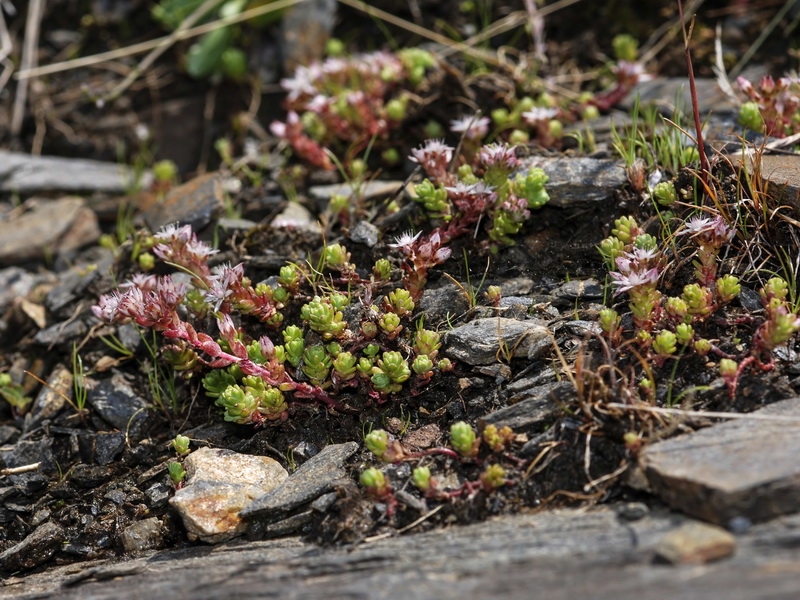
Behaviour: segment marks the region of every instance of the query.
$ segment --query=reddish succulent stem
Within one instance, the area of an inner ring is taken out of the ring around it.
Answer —
[[[687,33],[686,28],[683,11],[682,0],[677,0],[685,49],[685,54],[694,119],[696,132],[696,138],[701,167],[701,178],[707,190],[709,184],[708,179],[709,169],[707,157],[704,148],[702,132],[702,124],[699,111],[699,107],[690,49],[689,37]]]

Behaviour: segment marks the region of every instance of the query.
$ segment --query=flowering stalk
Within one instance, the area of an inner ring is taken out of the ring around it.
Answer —
[[[275,358],[275,347],[266,335],[259,340],[262,354],[266,360],[262,365],[250,359],[246,347],[237,337],[236,329],[229,315],[220,314],[217,321],[220,335],[231,350],[226,352],[217,341],[205,333],[197,332],[191,324],[182,320],[177,311],[185,293],[184,285],[175,285],[170,276],[159,277],[155,289],[144,293],[140,287],[132,287],[122,294],[115,292],[100,297],[98,305],[91,307],[97,318],[108,322],[119,323],[134,322],[141,326],[160,332],[168,339],[179,339],[188,343],[196,350],[210,356],[210,360],[199,359],[205,364],[212,367],[225,367],[235,363],[244,374],[259,377],[267,384],[283,391],[292,391],[295,397],[314,399],[336,410],[344,410],[344,406],[331,398],[320,387],[295,381]]]
[[[697,257],[693,263],[695,267],[695,277],[701,286],[713,286],[716,278],[719,251],[728,244],[736,232],[724,221],[723,217],[717,216],[713,218],[703,217],[695,217],[689,220],[679,235],[690,235],[698,246]]]
[[[637,248],[631,252],[626,253],[616,259],[616,264],[618,271],[609,273],[613,279],[612,285],[616,286],[615,295],[626,291],[630,299],[629,306],[633,314],[634,324],[637,330],[650,331],[661,314],[661,294],[656,288],[657,283],[660,276],[659,255],[654,251]]]

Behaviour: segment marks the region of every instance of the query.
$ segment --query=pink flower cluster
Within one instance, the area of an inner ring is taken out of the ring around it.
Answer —
[[[334,57],[296,69],[293,77],[281,80],[281,85],[287,91],[286,106],[288,113],[286,122],[274,121],[270,127],[272,133],[290,144],[297,155],[314,165],[326,169],[334,169],[333,164],[324,149],[336,140],[342,141],[359,150],[375,138],[385,138],[391,129],[397,127],[402,120],[397,113],[387,110],[387,102],[408,77],[408,70],[397,54],[388,52],[376,52],[368,54],[359,54],[346,58]]]
[[[748,80],[741,76],[737,78],[737,83],[742,91],[749,99],[757,104],[766,127],[767,134],[776,137],[781,138],[800,130],[800,120],[796,117],[800,111],[800,77],[783,77],[776,80],[771,76],[762,77],[757,88]]]
[[[388,244],[389,247],[400,249],[408,260],[402,267],[405,273],[404,280],[404,285],[415,301],[421,297],[427,278],[427,274],[429,269],[446,261],[451,255],[451,249],[443,246],[443,240],[440,232],[438,229],[426,237],[421,237],[421,232],[414,234],[407,232],[396,238],[395,244]]]
[[[609,272],[613,280],[612,285],[616,286],[615,295],[625,292],[636,291],[644,287],[654,287],[660,276],[659,270],[655,265],[658,255],[656,251],[635,248],[632,252],[625,253],[616,259],[617,272]]]
[[[210,275],[210,270],[208,264],[209,257],[218,252],[205,243],[198,240],[190,225],[179,226],[175,225],[168,225],[154,235],[154,239],[159,243],[153,248],[153,252],[162,260],[176,264],[194,273],[200,280],[207,282]]]

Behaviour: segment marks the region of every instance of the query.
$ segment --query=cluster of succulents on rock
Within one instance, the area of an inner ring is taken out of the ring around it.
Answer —
[[[92,312],[102,320],[117,323],[130,322],[160,332],[171,343],[163,349],[177,370],[188,374],[208,366],[202,385],[221,408],[227,421],[262,425],[289,417],[291,400],[313,399],[341,412],[350,408],[338,399],[343,391],[362,389],[367,396],[380,403],[403,390],[414,395],[434,374],[454,368],[449,359],[439,357],[440,335],[412,319],[418,295],[404,288],[391,288],[392,267],[388,259],[379,259],[369,275],[355,268],[345,247],[337,243],[324,247],[320,264],[314,267],[288,264],[281,269],[273,284],[253,283],[245,274],[243,265],[210,267],[207,260],[215,251],[198,239],[189,226],[170,226],[155,235],[154,254],[181,270],[186,282],[177,283],[172,276],[135,275],[116,292],[102,296]],[[404,246],[412,257],[405,266],[407,277],[413,278],[415,265],[425,269],[446,259],[450,252],[437,246],[435,262],[426,257],[432,240],[418,237]],[[250,320],[279,334],[283,343],[277,344],[266,334],[254,340],[243,327]],[[206,315],[214,315],[217,338],[196,328],[206,322]],[[286,314],[297,320],[288,323]]]
[[[296,155],[313,165],[326,169],[333,169],[334,165],[327,151],[335,150],[338,143],[349,145],[348,153],[353,157],[375,139],[385,139],[391,131],[398,128],[406,118],[411,98],[410,90],[417,89],[424,83],[426,72],[435,66],[434,56],[423,49],[409,48],[396,52],[377,52],[346,57],[330,57],[324,61],[298,67],[292,77],[282,80],[281,84],[287,92],[285,104],[288,112],[286,122],[276,121],[270,126],[273,134],[290,144]]]
[[[632,340],[638,347],[639,354],[650,359],[653,365],[661,366],[670,360],[678,360],[688,352],[705,358],[710,353],[720,358],[719,369],[733,396],[739,376],[752,364],[769,371],[773,365],[773,350],[790,339],[800,328],[800,320],[790,304],[788,284],[779,277],[770,278],[759,291],[765,313],[762,321],[750,316],[735,322],[756,324],[749,351],[737,356],[716,345],[715,341],[701,335],[713,320],[716,325],[728,323],[724,308],[741,294],[740,279],[731,274],[719,275],[720,253],[733,241],[736,231],[721,215],[711,217],[695,216],[687,220],[672,238],[672,249],[679,240],[687,239],[682,249],[693,252],[693,281],[685,284],[680,295],[669,296],[662,292],[670,245],[661,245],[655,237],[644,232],[632,216],[616,219],[612,235],[602,241],[598,248],[608,268],[616,296],[626,293],[632,322]],[[612,348],[622,347],[625,343],[623,337],[622,317],[614,308],[603,308],[599,314],[599,325]],[[647,396],[653,393],[655,384],[650,376],[640,383]]]
[[[519,172],[523,162],[517,157],[517,147],[499,143],[480,146],[471,162],[464,162],[455,170],[451,169],[454,149],[440,140],[430,140],[412,151],[411,159],[420,165],[426,176],[414,189],[415,200],[421,204],[428,216],[441,224],[434,233],[443,245],[457,237],[471,233],[483,222],[487,225],[490,248],[495,250],[501,245],[514,244],[512,237],[518,233],[530,215],[530,210],[540,209],[550,199],[545,187],[548,178],[542,169],[532,167],[525,172]]]
[[[410,482],[424,498],[436,501],[444,501],[458,497],[469,498],[480,492],[489,493],[514,482],[514,472],[519,463],[510,459],[508,452],[518,438],[509,427],[498,428],[491,424],[487,425],[480,436],[467,422],[459,421],[450,426],[450,447],[438,447],[419,452],[408,452],[397,439],[383,429],[372,430],[365,437],[365,445],[376,458],[383,463],[398,463],[404,461],[419,461],[427,457],[439,455],[462,462],[473,464],[481,469],[476,480],[467,480],[454,489],[443,489],[427,465],[419,464],[412,469]],[[392,486],[383,472],[377,467],[370,467],[361,472],[360,482],[370,496],[386,504],[388,515],[395,509],[397,502],[393,495]]]

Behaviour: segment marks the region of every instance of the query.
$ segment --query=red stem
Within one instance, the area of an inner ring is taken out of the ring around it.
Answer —
[[[701,168],[701,178],[707,190],[709,184],[708,179],[709,169],[708,162],[704,147],[702,132],[702,124],[699,111],[699,106],[691,57],[689,39],[686,29],[682,4],[682,0],[677,0],[684,43],[692,106],[696,132],[696,138],[700,160]]]

